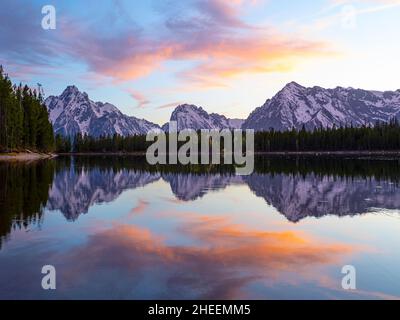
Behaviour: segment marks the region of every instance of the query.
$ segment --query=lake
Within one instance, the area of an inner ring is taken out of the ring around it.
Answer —
[[[257,157],[253,174],[249,176],[236,176],[231,166],[149,166],[143,157],[77,156],[28,163],[0,162],[0,299],[387,299],[400,298],[400,161],[391,158],[299,157]],[[41,286],[43,265],[53,265],[56,270],[57,290],[44,290]],[[347,265],[355,266],[357,290],[345,290],[342,286],[342,268]]]

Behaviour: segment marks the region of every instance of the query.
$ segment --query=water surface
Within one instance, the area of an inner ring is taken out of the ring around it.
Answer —
[[[76,157],[42,161],[28,164],[0,163],[0,299],[303,299],[383,299],[400,297],[400,213],[400,162],[394,159],[298,158],[257,158],[255,174],[248,176],[236,176],[230,166],[150,167],[140,157]],[[52,264],[57,270],[57,288],[54,292],[41,289],[41,267]],[[357,291],[342,290],[343,265],[354,265],[357,271]]]

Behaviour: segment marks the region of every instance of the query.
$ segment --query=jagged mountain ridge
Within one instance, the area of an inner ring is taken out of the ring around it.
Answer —
[[[293,128],[300,129],[304,126],[307,129],[313,129],[319,127],[330,128],[335,126],[354,125],[352,126],[373,125],[376,121],[387,122],[392,118],[399,118],[400,106],[400,90],[383,92],[349,88],[338,87],[334,89],[325,89],[317,86],[310,88],[303,87],[295,82],[291,82],[272,98],[267,100],[265,104],[253,111],[243,124],[242,129],[253,129],[257,131],[269,130],[272,128],[280,131],[289,130]]]
[[[300,129],[304,126],[307,130],[319,127],[329,127],[349,125],[357,126],[374,124],[376,121],[387,122],[391,119],[400,117],[400,90],[383,92],[349,88],[338,87],[334,89],[325,89],[317,86],[310,88],[304,87],[292,81],[262,106],[254,110],[246,120],[228,118],[223,115],[215,113],[209,113],[202,108],[191,104],[184,104],[177,106],[171,115],[170,121],[176,121],[178,131],[189,129],[252,129],[258,131],[274,129],[282,131],[294,128]],[[124,115],[113,104],[91,101],[86,93],[82,93],[74,86],[68,86],[60,96],[50,96],[45,101],[55,133],[72,136],[78,133],[86,134],[94,136],[119,134],[124,136],[139,134],[146,134],[149,130],[161,128],[157,124],[141,119]],[[163,131],[169,131],[169,122],[162,126]]]
[[[191,129],[196,130],[206,129],[210,130],[215,129],[219,130],[226,129],[240,129],[242,124],[245,120],[237,119],[229,119],[222,115],[215,113],[208,114],[203,108],[192,105],[186,104],[182,104],[175,108],[169,120],[177,122],[177,130],[180,131],[187,129]],[[169,131],[169,123],[167,123],[161,128],[165,131]]]
[[[51,96],[44,100],[49,112],[49,116],[54,128],[54,133],[66,136],[73,136],[79,133],[97,137],[101,135],[112,135],[117,134],[125,136],[131,135],[146,134],[149,130],[161,128],[157,125],[146,120],[125,115],[116,107],[110,103],[94,102],[90,100],[87,94],[79,91],[77,87],[73,86],[68,86],[60,96]]]
[[[161,175],[157,173],[142,172],[138,172],[127,170],[121,170],[117,172],[110,170],[101,170],[97,168],[88,170],[82,168],[79,170],[71,170],[67,168],[58,172],[55,177],[49,193],[49,197],[47,207],[50,210],[60,210],[68,221],[75,221],[80,215],[88,212],[90,207],[97,204],[112,202],[125,190],[143,187],[160,179]]]
[[[95,102],[91,100],[85,92],[80,92],[76,86],[68,86],[60,96],[50,96],[44,101],[49,111],[49,116],[54,128],[54,133],[66,136],[73,136],[79,133],[97,137],[101,135],[109,135],[118,134],[123,136],[145,134],[150,130],[161,129],[160,126],[147,120],[125,115],[116,107],[109,103]],[[176,107],[171,116],[171,121],[176,121],[178,125],[178,130],[191,129],[197,130],[202,129],[239,129],[244,121],[241,119],[229,119],[222,115],[214,113],[209,114],[203,109],[194,105],[184,104]],[[166,123],[162,129],[168,131],[170,126]]]
[[[400,208],[400,193],[399,187],[389,181],[379,181],[372,177],[368,179],[353,179],[333,177],[328,175],[320,176],[316,174],[298,175],[272,174],[255,174],[248,176],[237,176],[230,174],[216,174],[200,175],[184,173],[153,173],[142,171],[121,170],[117,172],[111,170],[87,169],[81,168],[77,171],[68,169],[58,172],[54,179],[49,195],[47,210],[60,210],[68,220],[76,220],[80,215],[88,212],[90,207],[96,204],[112,202],[125,190],[140,188],[161,179],[170,185],[171,190],[178,201],[195,201],[210,192],[224,189],[232,185],[246,185],[258,197],[262,198],[270,205],[292,222],[298,222],[307,217],[314,217],[319,218],[327,215],[344,216],[353,216],[369,212],[375,208],[379,208],[392,210]]]
[[[218,190],[223,189],[230,185],[241,184],[243,183],[242,177],[229,174],[222,174],[204,175],[200,176],[195,174],[180,174],[168,173],[162,175],[163,180],[169,183],[173,193],[178,200],[187,201],[193,201],[202,197],[212,190]]]
[[[398,187],[388,181],[379,181],[375,178],[365,179],[354,179],[340,178],[328,176],[320,176],[316,174],[307,174],[306,176],[281,174],[271,175],[253,174],[253,175],[242,178],[256,196],[263,198],[268,204],[273,206],[279,212],[285,216],[287,220],[296,223],[308,217],[313,217],[320,218],[327,215],[344,216],[353,216],[367,213],[377,208],[392,209],[400,209],[400,195]]]

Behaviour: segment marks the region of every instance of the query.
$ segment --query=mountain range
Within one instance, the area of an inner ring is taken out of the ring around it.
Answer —
[[[319,87],[306,88],[294,82],[288,84],[271,99],[268,99],[264,105],[253,111],[243,124],[242,129],[252,129],[259,131],[273,129],[282,131],[294,128],[300,129],[304,126],[307,130],[319,127],[329,128],[327,127],[351,125],[356,126],[375,124],[378,121],[387,122],[393,117],[399,118],[400,106],[400,90],[383,92],[349,88],[338,87],[334,89],[326,89]]]
[[[311,173],[304,175],[274,173],[262,174],[257,173],[250,176],[237,176],[230,174],[206,174],[202,175],[187,173],[155,173],[123,169],[118,171],[81,167],[75,170],[68,168],[58,171],[54,178],[49,194],[49,198],[46,207],[50,210],[60,210],[68,220],[76,220],[80,215],[88,212],[92,205],[113,202],[124,190],[140,188],[160,180],[168,184],[177,200],[185,202],[195,201],[212,191],[216,192],[234,185],[247,186],[256,196],[261,198],[292,222],[297,222],[308,217],[322,217],[327,215],[344,216],[353,216],[373,211],[379,208],[390,210],[396,210],[400,208],[400,195],[396,186],[388,180],[379,180],[373,177],[363,180],[344,177],[336,177]]]
[[[292,81],[263,105],[252,112],[247,119],[230,119],[222,115],[214,113],[210,114],[201,107],[189,104],[178,105],[171,114],[170,121],[177,121],[177,130],[190,129],[252,129],[259,131],[274,129],[280,131],[305,128],[310,130],[319,127],[329,127],[349,125],[357,126],[374,124],[378,121],[386,122],[393,118],[399,118],[400,112],[400,90],[383,92],[339,87],[332,89],[325,89],[317,86],[310,88],[304,87]],[[76,86],[68,86],[60,96],[50,96],[45,101],[56,134],[73,136],[78,133],[94,136],[119,134],[125,136],[129,135],[146,134],[149,130],[158,129],[169,130],[169,123],[160,126],[147,120],[125,115],[116,107],[109,103],[91,101],[85,92],[80,92]]]

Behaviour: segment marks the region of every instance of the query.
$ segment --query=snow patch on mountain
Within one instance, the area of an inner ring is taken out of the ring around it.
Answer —
[[[310,88],[304,87],[294,82],[288,84],[271,99],[267,100],[264,105],[254,110],[243,124],[242,129],[269,130],[272,128],[276,130],[289,130],[293,128],[300,129],[304,126],[307,129],[313,129],[319,127],[329,127],[349,125],[360,126],[373,124],[377,121],[387,122],[392,118],[399,116],[400,108],[400,90],[383,92],[349,88],[338,87],[334,89],[326,89],[317,86]]]
[[[195,130],[206,129],[210,130],[214,129],[218,130],[227,129],[239,129],[241,126],[244,120],[238,119],[229,119],[222,115],[214,113],[208,114],[202,107],[198,107],[194,105],[187,104],[183,104],[178,106],[173,112],[169,121],[173,121],[177,122],[177,130],[179,131],[187,129],[191,129]],[[164,131],[169,131],[169,124],[167,123],[162,127]]]
[[[130,116],[125,115],[116,107],[109,103],[93,102],[85,92],[80,92],[76,86],[68,86],[60,96],[51,96],[44,100],[49,112],[49,116],[56,134],[60,134],[66,136],[73,136],[79,133],[97,137],[103,135],[111,135],[118,134],[123,136],[144,134],[153,129],[161,129],[158,125],[145,120]]]

